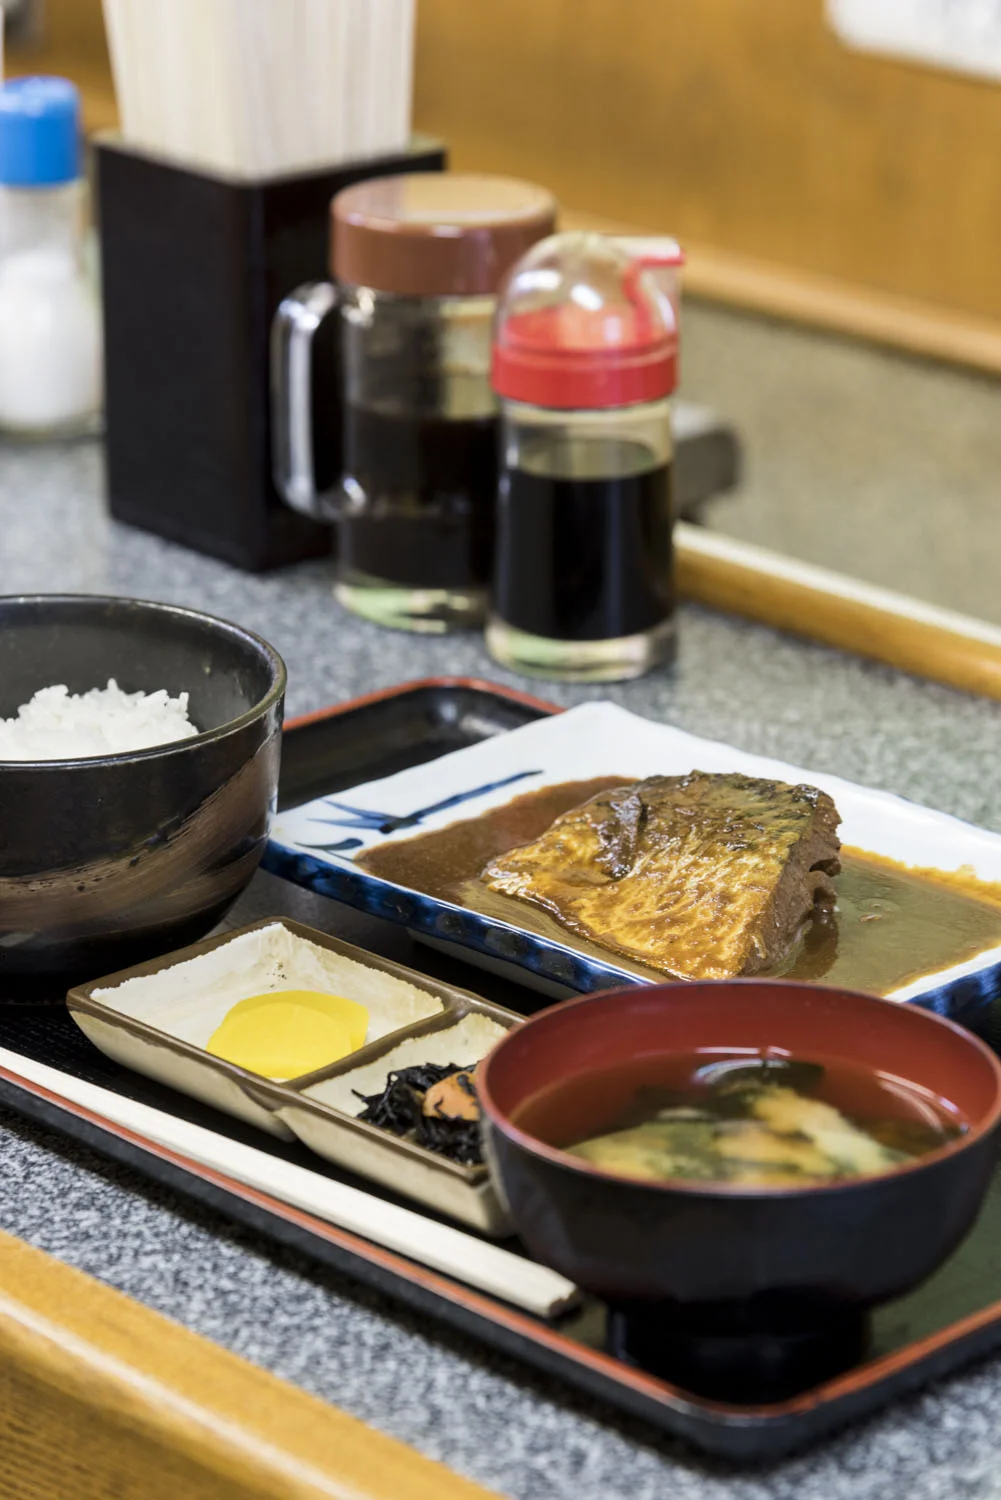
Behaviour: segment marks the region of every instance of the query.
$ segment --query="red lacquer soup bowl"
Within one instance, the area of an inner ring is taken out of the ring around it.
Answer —
[[[668,1309],[679,1324],[787,1332],[852,1315],[907,1291],[929,1275],[958,1245],[975,1221],[995,1165],[1001,1116],[1001,1066],[991,1050],[966,1031],[919,1008],[844,991],[795,983],[749,980],[640,987],[573,1000],[546,1010],[506,1035],[481,1066],[479,1080],[488,1161],[520,1235],[533,1255],[617,1306]],[[518,1127],[517,1116],[529,1100],[551,1086],[650,1058],[713,1050],[767,1048],[805,1059],[837,1060],[902,1079],[950,1102],[968,1121],[966,1133],[884,1175],[799,1186],[761,1187],[687,1180],[641,1181],[596,1168]]]

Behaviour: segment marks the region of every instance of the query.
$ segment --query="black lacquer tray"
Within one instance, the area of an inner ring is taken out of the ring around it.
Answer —
[[[769,1404],[736,1405],[680,1389],[606,1351],[607,1309],[593,1298],[555,1323],[543,1322],[230,1179],[105,1119],[10,1071],[0,1069],[0,1102],[250,1227],[264,1239],[292,1247],[545,1372],[548,1376],[716,1454],[742,1460],[771,1458],[805,1445],[1001,1344],[1001,1171],[974,1232],[949,1263],[917,1293],[876,1312],[868,1354],[844,1373]],[[464,679],[414,683],[293,722],[286,732],[280,797],[288,806],[411,766],[516,727],[553,710],[540,700]],[[90,1046],[54,993],[29,1001],[0,996],[0,1041],[7,1049],[308,1167],[351,1180],[297,1145],[285,1144],[114,1063]],[[528,1014],[545,1003],[537,994],[416,944],[402,929],[290,887],[287,883],[260,873],[225,925],[238,926],[267,915],[290,915],[421,970],[478,990],[500,1003]],[[366,1191],[390,1197],[372,1183],[358,1182]]]

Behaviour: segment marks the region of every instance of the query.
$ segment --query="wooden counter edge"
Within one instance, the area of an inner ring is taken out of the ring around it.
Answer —
[[[675,534],[678,591],[682,597],[816,641],[967,692],[1001,700],[1001,628],[888,591],[686,523],[678,523]]]
[[[255,1367],[140,1304],[15,1239],[0,1232],[0,1494],[10,1500],[102,1500],[270,1500],[446,1500],[488,1500],[488,1492],[328,1404]],[[332,1323],[329,1338],[340,1336]]]

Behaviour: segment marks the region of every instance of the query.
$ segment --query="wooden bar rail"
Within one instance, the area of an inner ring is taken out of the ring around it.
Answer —
[[[488,1492],[338,1410],[230,1354],[128,1298],[0,1232],[0,1493],[4,1500],[236,1500],[489,1500]]]
[[[677,581],[682,597],[878,661],[897,669],[969,692],[1001,700],[1001,628],[894,593],[701,528],[680,522],[676,528]]]

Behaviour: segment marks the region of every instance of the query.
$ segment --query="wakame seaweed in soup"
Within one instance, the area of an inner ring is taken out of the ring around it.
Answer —
[[[968,1123],[951,1103],[904,1079],[854,1065],[839,1058],[795,1059],[776,1053],[712,1051],[637,1059],[627,1067],[591,1072],[539,1092],[516,1113],[517,1126],[603,1170],[636,1179],[724,1183],[754,1187],[786,1187],[875,1175],[890,1171],[944,1145],[967,1129]]]

